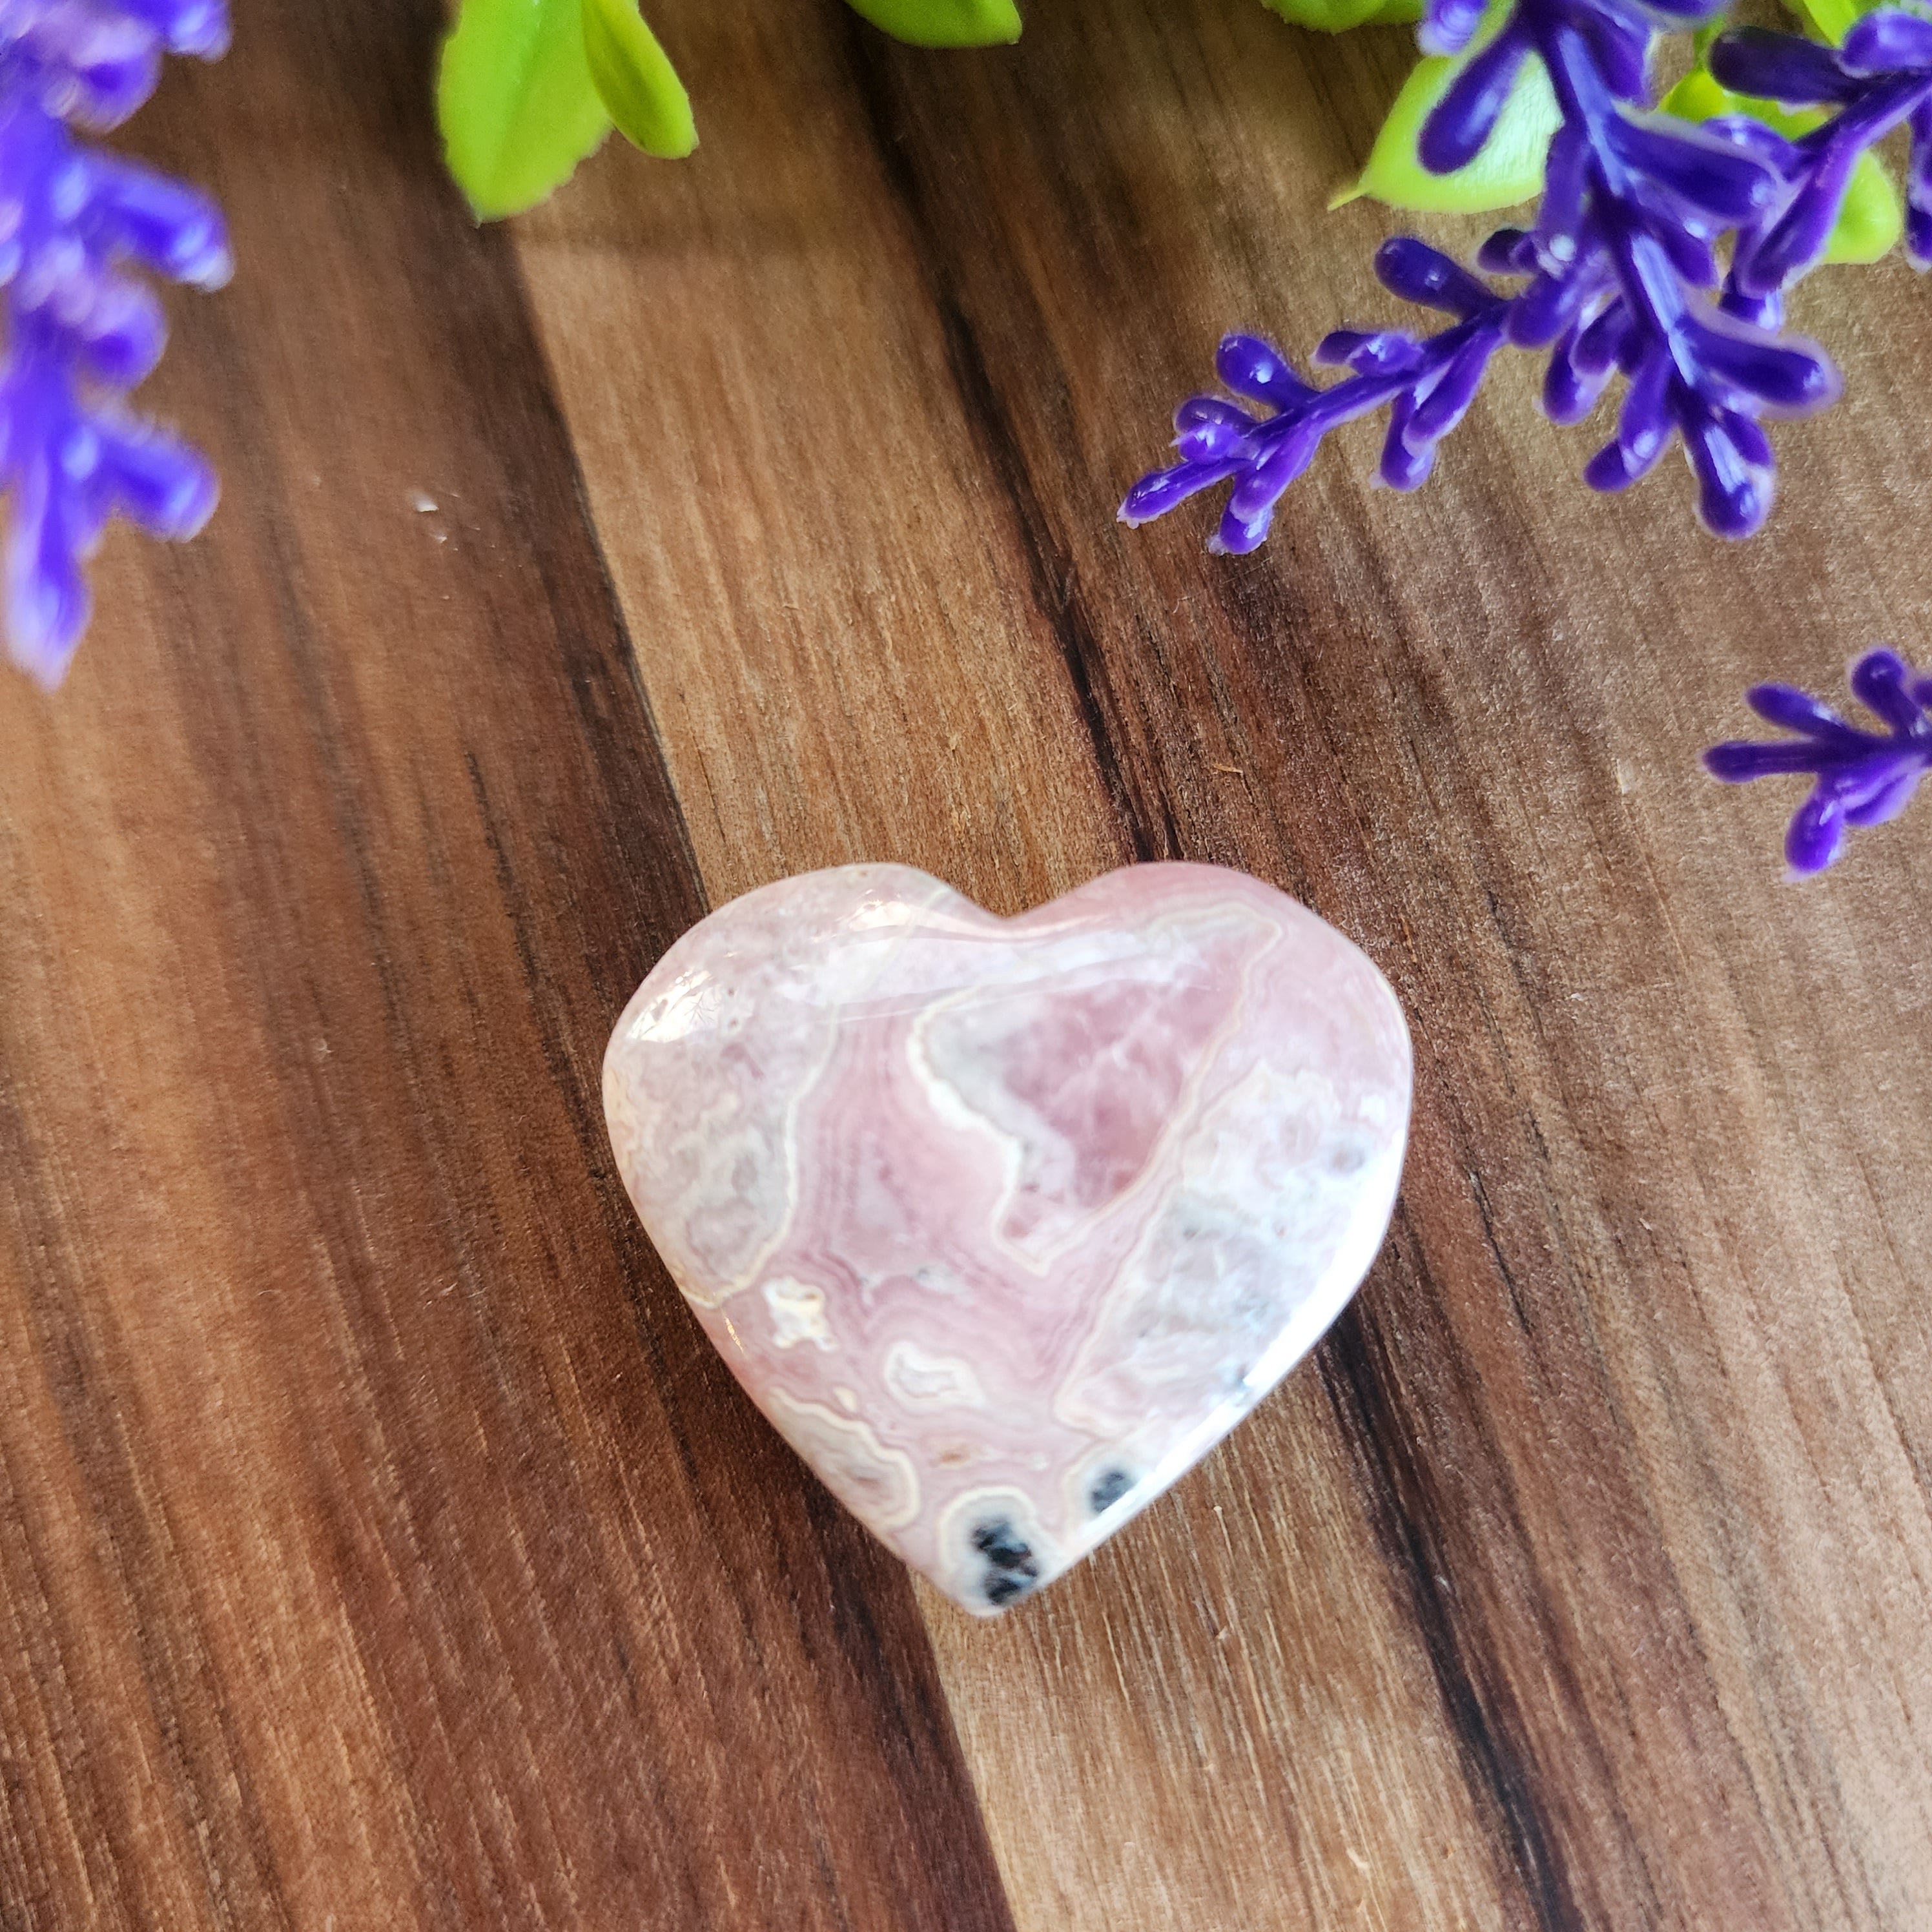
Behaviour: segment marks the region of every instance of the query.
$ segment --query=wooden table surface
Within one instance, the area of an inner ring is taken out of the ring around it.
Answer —
[[[1393,308],[1366,276],[1382,211],[1326,212],[1412,56],[1400,30],[1324,41],[1242,0],[1040,0],[1016,49],[947,56],[895,47],[828,0],[656,9],[698,105],[704,146],[675,168],[613,149],[538,216],[479,233],[440,173],[426,104],[433,0],[260,0],[225,64],[172,74],[131,145],[217,188],[232,213],[242,271],[229,292],[185,301],[153,400],[211,448],[227,494],[206,538],[177,550],[116,534],[97,572],[103,611],[64,690],[0,689],[0,1923],[26,1928],[789,1928],[1040,1932],[1922,1930],[1932,1923],[1932,819],[1908,818],[1801,889],[1776,857],[1789,790],[1721,790],[1695,764],[1760,676],[1824,687],[1871,640],[1932,656],[1932,293],[1900,264],[1821,276],[1800,308],[1844,363],[1850,400],[1784,433],[1785,505],[1747,548],[1696,534],[1681,464],[1612,503],[1575,482],[1589,440],[1540,422],[1528,366],[1498,380],[1418,497],[1370,490],[1373,429],[1341,436],[1250,560],[1204,555],[1204,512],[1132,534],[1112,513],[1229,324],[1264,326],[1292,346]],[[607,1030],[634,982],[706,908],[787,872],[860,859],[909,860],[1010,911],[1137,857],[1240,866],[1303,898],[1371,952],[1411,1015],[1419,1082],[1405,1194],[1380,1262],[1322,1348],[1213,1458],[1073,1576],[990,1628],[916,1586],[814,1484],[735,1390],[634,1225],[604,1142],[596,1076]]]

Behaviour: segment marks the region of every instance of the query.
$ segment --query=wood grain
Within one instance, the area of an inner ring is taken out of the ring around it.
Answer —
[[[435,11],[370,4],[261,11],[230,64],[177,85],[142,130],[154,152],[218,187],[248,268],[231,294],[187,314],[162,400],[211,436],[230,504],[206,542],[176,556],[116,545],[103,572],[107,622],[57,701],[8,692],[0,814],[0,1582],[4,1582],[0,1916],[10,1927],[1004,1926],[1010,1923],[906,1577],[814,1488],[740,1398],[635,1231],[604,1142],[596,1072],[610,1016],[640,971],[704,906],[501,233],[476,236],[440,178],[422,98]]]
[[[0,1918],[7,1926],[941,1928],[1916,1932],[1932,1919],[1932,1196],[1922,1178],[1932,1108],[1932,845],[1910,818],[1802,890],[1776,877],[1783,796],[1720,790],[1694,765],[1758,676],[1822,686],[1875,638],[1928,655],[1926,292],[1898,264],[1819,278],[1800,317],[1840,356],[1850,400],[1782,435],[1787,502],[1743,549],[1696,536],[1681,470],[1610,505],[1575,482],[1588,438],[1540,422],[1528,368],[1500,377],[1415,498],[1370,490],[1372,431],[1350,432],[1294,490],[1263,554],[1209,560],[1200,515],[1128,534],[1111,511],[1232,323],[1296,344],[1393,310],[1365,274],[1382,214],[1326,212],[1410,58],[1404,34],[1300,35],[1247,0],[1060,0],[1013,50],[946,57],[893,47],[834,6],[652,9],[696,99],[704,146],[674,168],[613,149],[515,232],[472,230],[437,172],[425,108],[431,4],[256,8],[227,63],[170,80],[137,145],[219,188],[235,217],[244,272],[230,292],[184,308],[156,399],[212,446],[229,496],[208,536],[182,552],[110,542],[98,625],[63,694],[0,699]],[[709,904],[784,872],[856,858],[909,860],[1010,910],[1138,856],[1238,864],[1296,892],[1368,947],[1402,993],[1418,1043],[1418,1120],[1402,1207],[1378,1267],[1318,1356],[1198,1472],[1071,1578],[990,1629],[912,1588],[745,1408],[633,1226],[604,1148],[594,1073],[609,1021],[651,960]]]
[[[1681,478],[1606,506],[1574,483],[1582,450],[1532,418],[1529,372],[1504,380],[1420,499],[1372,494],[1364,432],[1301,484],[1264,555],[1212,563],[1186,521],[1130,536],[1108,515],[1226,325],[1262,321],[1295,344],[1390,307],[1364,272],[1382,217],[1321,213],[1322,190],[1359,160],[1402,53],[1394,38],[1319,44],[1228,4],[1065,6],[1008,53],[949,62],[892,50],[836,20],[788,28],[783,70],[758,24],[687,22],[680,49],[718,131],[674,184],[616,160],[520,236],[533,300],[676,785],[714,892],[854,856],[912,859],[1006,906],[1045,896],[1089,860],[1176,854],[1244,865],[1299,893],[1369,945],[1405,994],[1426,1069],[1405,1205],[1385,1260],[1313,1371],[1088,1571],[991,1635],[926,1606],[1021,1925],[1899,1926],[1932,1912],[1925,1345],[1927,1193],[1912,1168],[1932,1110],[1922,840],[1896,838],[1815,890],[1776,884],[1777,800],[1720,793],[1696,775],[1697,748],[1736,726],[1743,685],[1773,673],[1819,682],[1871,635],[1924,632],[1925,576],[1895,537],[1924,496],[1910,376],[1932,350],[1922,292],[1901,271],[1807,292],[1811,320],[1844,354],[1853,404],[1785,435],[1790,505],[1757,544],[1726,550],[1689,530]],[[909,790],[921,680],[928,722],[957,716],[961,604],[982,614],[968,675],[988,696],[976,757]],[[1043,863],[1012,852],[1011,803],[1045,829]],[[796,701],[775,730],[739,723],[776,690]],[[1060,742],[1045,767],[1008,692]],[[794,748],[830,724],[822,766]]]

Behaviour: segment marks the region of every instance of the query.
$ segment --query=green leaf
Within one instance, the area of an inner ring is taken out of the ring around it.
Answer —
[[[1897,188],[1878,157],[1868,152],[1861,156],[1854,170],[1822,260],[1826,262],[1868,263],[1881,259],[1898,243],[1903,230],[1903,210]],[[1730,93],[1708,73],[1700,70],[1687,75],[1662,102],[1663,111],[1697,122],[1726,115],[1746,115],[1793,139],[1819,125],[1828,117],[1822,110],[1788,110],[1772,102]]]
[[[571,176],[578,164],[600,145],[612,124],[587,64],[579,0],[465,0],[457,25],[444,44],[437,84],[437,110],[448,167],[480,220],[500,218],[536,204]]]
[[[1882,0],[1786,0],[1788,10],[1810,21],[1820,36],[1833,45],[1840,44],[1857,20],[1881,3]]]
[[[658,41],[632,0],[581,0],[583,38],[589,70],[602,104],[620,132],[645,153],[673,160],[687,156],[697,146],[698,137],[688,94]]]
[[[853,9],[871,23],[898,39],[916,45],[934,48],[970,47],[1014,42],[1021,36],[1022,20],[1013,0],[848,0]]]
[[[1532,199],[1540,191],[1549,146],[1562,117],[1544,66],[1534,56],[1525,61],[1493,130],[1479,152],[1464,167],[1447,174],[1433,173],[1424,166],[1416,151],[1423,124],[1471,53],[1454,58],[1429,57],[1420,61],[1408,77],[1378,133],[1363,175],[1354,188],[1336,197],[1334,206],[1364,194],[1401,209],[1419,212],[1487,212]]]
[[[1422,18],[1423,0],[1264,0],[1264,4],[1292,24],[1320,31],[1338,32],[1367,25],[1412,22]]]

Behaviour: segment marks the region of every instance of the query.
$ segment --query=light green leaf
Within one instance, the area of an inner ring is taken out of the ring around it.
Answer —
[[[1422,18],[1423,0],[1264,0],[1264,4],[1292,24],[1320,31],[1338,32],[1367,25],[1412,22]]]
[[[666,56],[632,0],[581,0],[583,37],[588,68],[598,96],[620,131],[644,152],[664,158],[680,158],[692,152],[698,140],[688,94]]]
[[[1493,130],[1478,153],[1464,167],[1447,174],[1433,173],[1423,166],[1417,151],[1422,126],[1470,55],[1454,57],[1423,58],[1408,77],[1378,135],[1361,178],[1332,206],[1364,194],[1401,209],[1419,212],[1484,212],[1508,208],[1540,193],[1549,145],[1562,117],[1544,66],[1534,56],[1525,61]]]
[[[902,41],[932,48],[970,47],[1014,42],[1020,37],[1022,22],[1013,0],[848,0],[853,9],[874,26]]]
[[[465,0],[457,25],[444,44],[437,83],[437,109],[448,166],[480,220],[500,218],[536,204],[571,176],[578,164],[599,146],[612,124],[587,65],[579,0]]]
[[[1897,244],[1903,230],[1903,211],[1898,190],[1878,157],[1868,152],[1861,156],[1854,170],[1822,260],[1826,262],[1866,263],[1877,261]],[[1748,115],[1791,139],[1819,125],[1827,116],[1820,110],[1792,110],[1774,103],[1731,93],[1708,73],[1700,70],[1687,75],[1664,99],[1663,111],[1699,122],[1726,115]]]
[[[1820,36],[1833,45],[1840,44],[1855,22],[1882,0],[1786,0],[1788,10],[1810,21]]]

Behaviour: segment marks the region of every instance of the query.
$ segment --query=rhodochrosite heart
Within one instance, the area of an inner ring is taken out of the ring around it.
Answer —
[[[1412,1092],[1408,1036],[1395,997],[1366,957],[1324,922],[1266,885],[1221,868],[1163,863],[1121,869],[1020,918],[997,918],[922,872],[882,865],[822,871],[758,890],[710,915],[676,944],[630,1000],[607,1049],[603,1082],[610,1132],[627,1188],[670,1273],[754,1401],[832,1492],[891,1547],[970,1610],[990,1615],[1083,1556],[1203,1455],[1310,1349],[1351,1295],[1380,1244],[1397,1188]]]

